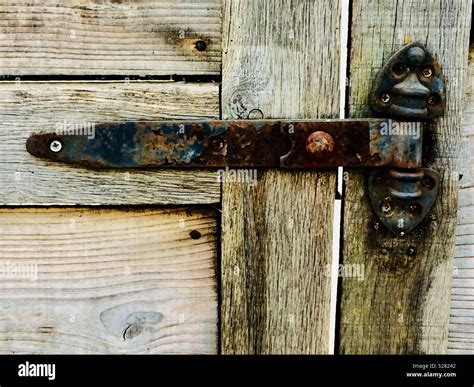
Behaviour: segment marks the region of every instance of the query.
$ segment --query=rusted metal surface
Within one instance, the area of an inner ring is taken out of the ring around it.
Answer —
[[[371,105],[375,112],[381,116],[399,118],[406,120],[412,119],[417,120],[432,118],[443,114],[445,107],[445,84],[439,63],[435,59],[422,44],[415,42],[405,46],[394,54],[384,65],[374,80],[370,98]]]
[[[406,235],[425,217],[435,200],[439,183],[439,173],[428,169],[421,169],[422,157],[423,120],[443,115],[445,107],[445,85],[439,64],[421,43],[411,43],[395,53],[382,68],[375,78],[370,96],[370,105],[377,115],[390,118],[383,119],[341,120],[290,120],[184,121],[105,123],[96,126],[93,136],[54,132],[35,134],[27,140],[27,150],[33,155],[51,160],[97,168],[153,168],[174,167],[233,168],[278,167],[292,169],[309,169],[338,167],[382,167],[403,168],[375,170],[370,173],[368,194],[375,213],[390,231],[398,235]]]
[[[413,136],[397,136],[404,140],[392,139],[393,133],[381,134],[381,129],[387,125],[387,120],[321,120],[317,121],[303,120],[292,121],[274,120],[204,121],[176,121],[105,123],[97,125],[92,136],[55,132],[35,134],[27,140],[27,150],[33,155],[61,162],[77,164],[95,168],[132,168],[197,167],[215,168],[228,167],[242,168],[251,167],[278,167],[295,169],[302,168],[329,168],[339,166],[374,166],[417,167],[421,165],[421,146],[417,146],[420,140]]]
[[[430,169],[412,169],[421,165],[422,160],[408,157],[408,154],[421,156],[422,150],[423,125],[420,121],[443,115],[445,107],[445,82],[439,64],[423,45],[415,42],[407,45],[392,55],[376,76],[370,96],[370,104],[377,115],[402,119],[401,123],[387,119],[387,126],[384,131],[373,131],[372,138],[374,147],[384,159],[394,157],[393,163],[407,169],[397,169],[375,170],[369,174],[368,196],[375,213],[388,230],[399,236],[405,235],[411,231],[426,217],[436,198],[439,184],[439,173]],[[383,149],[390,150],[385,155]],[[392,136],[383,136],[388,132]],[[393,142],[390,147],[386,142]],[[411,141],[417,137],[419,141]],[[412,163],[406,163],[409,159]]]
[[[438,190],[440,177],[438,172],[427,168],[421,168],[417,169],[406,170],[394,169],[379,169],[371,171],[369,178],[369,197],[373,208],[375,212],[384,225],[393,233],[401,236],[405,235],[411,231],[425,218],[435,201]]]

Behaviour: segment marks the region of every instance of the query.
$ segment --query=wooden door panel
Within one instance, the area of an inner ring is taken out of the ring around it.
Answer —
[[[456,247],[454,252],[453,271],[453,279],[451,295],[451,302],[448,343],[448,353],[474,354],[474,228],[473,220],[474,216],[474,45],[471,41],[466,87],[467,87],[463,118],[463,128],[461,174],[458,208],[458,217],[456,231]]]
[[[217,353],[216,212],[210,208],[193,209],[185,208],[165,209],[104,209],[72,208],[40,209],[0,209],[0,353]]]
[[[52,163],[32,157],[25,149],[26,138],[33,132],[54,130],[58,124],[95,124],[106,121],[219,118],[219,85],[206,76],[220,74],[220,1],[149,1],[129,2],[87,1],[48,1],[41,4],[2,2],[0,71],[4,80],[0,84],[0,205],[21,207],[0,209],[0,267],[19,267],[29,263],[37,265],[37,277],[34,281],[8,276],[0,282],[0,353],[217,353],[217,285],[216,281],[217,247],[216,211],[210,207],[188,206],[220,202],[220,186],[215,172],[192,170],[131,171],[97,170]],[[176,81],[174,74],[204,76],[209,82]],[[30,206],[88,206],[81,208],[23,208]],[[188,207],[155,208],[156,204],[179,205],[187,203]],[[204,51],[197,50],[195,44],[199,39],[207,43]],[[151,76],[144,81],[139,76]]]
[[[136,170],[132,171],[114,170],[96,170],[60,164],[38,159],[27,152],[25,146],[27,137],[32,133],[42,131],[54,131],[57,124],[87,125],[107,121],[212,118],[219,118],[219,87],[215,84],[210,83],[198,84],[166,81],[116,81],[78,82],[0,82],[0,203],[4,205],[72,205],[193,204],[215,203],[220,201],[220,186],[215,172],[200,170]]]
[[[262,172],[256,186],[245,184],[222,185],[222,353],[327,353],[329,349],[329,319],[331,287],[327,269],[332,259],[332,228],[336,181],[336,171],[286,172],[274,170]],[[264,118],[312,118],[337,117],[339,112],[339,76],[340,46],[339,42],[340,10],[338,3],[331,1],[314,2],[229,0],[224,2],[223,72],[222,107],[224,118],[239,118],[259,110]]]
[[[471,1],[459,1],[447,3],[440,1],[405,1],[377,3],[370,0],[352,1],[352,21],[351,32],[349,112],[352,117],[365,117],[371,113],[368,106],[368,97],[373,77],[391,53],[411,41],[419,41],[425,44],[439,61],[446,79],[447,99],[446,111],[443,117],[434,121],[425,137],[433,144],[425,161],[426,165],[435,169],[442,174],[440,189],[432,214],[435,218],[426,227],[403,238],[395,238],[387,232],[374,230],[372,226],[375,219],[366,194],[366,176],[363,171],[348,170],[344,201],[343,250],[342,260],[344,264],[365,266],[365,281],[342,278],[340,318],[340,353],[446,353],[453,254],[454,249],[459,167],[460,124],[463,93],[464,76],[467,59],[471,11]]]
[[[3,0],[0,18],[0,74],[6,76],[39,75],[43,76],[60,75],[78,76],[89,75],[134,75],[215,74],[220,74],[221,50],[220,0],[152,1],[143,0],[123,1],[110,1],[98,0],[72,1],[49,0],[38,2],[20,2],[13,0]],[[196,41],[206,42],[206,48],[203,52],[196,49]]]
[[[452,256],[454,251],[462,100],[471,12],[469,0],[446,2],[442,0],[352,1],[349,31],[348,86],[348,110],[350,117],[371,117],[368,97],[374,75],[395,50],[414,40],[424,43],[440,62],[447,81],[447,108],[445,116],[431,124],[426,137],[433,147],[425,163],[443,174],[441,188],[430,222],[417,232],[400,239],[371,226],[376,219],[367,199],[366,171],[347,169],[344,178],[340,265],[362,269],[363,278],[341,278],[338,293],[332,291],[329,270],[332,262],[337,171],[258,171],[258,181],[221,184],[214,170],[96,170],[50,162],[33,157],[25,149],[26,138],[33,132],[54,130],[60,124],[94,124],[107,121],[179,119],[312,118],[338,118],[340,109],[343,10],[338,0],[220,0],[110,1],[106,0],[23,2],[6,1],[0,5],[0,204],[0,274],[10,265],[38,264],[38,277],[34,282],[8,275],[0,283],[0,353],[263,353],[329,353],[334,332],[338,353],[443,353],[447,351]],[[461,194],[462,211],[457,265],[462,269],[454,281],[453,310],[464,311],[451,317],[453,351],[468,348],[472,333],[454,331],[472,319],[466,302],[471,301],[469,250],[469,200]],[[330,304],[339,298],[335,328],[330,326]]]

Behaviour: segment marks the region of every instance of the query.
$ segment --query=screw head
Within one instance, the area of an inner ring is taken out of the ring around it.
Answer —
[[[433,74],[433,72],[431,68],[427,67],[428,68],[423,69],[422,72],[423,77],[428,78],[430,78]]]
[[[391,98],[389,94],[387,93],[385,93],[381,95],[381,101],[386,104],[387,103],[389,102]]]
[[[334,150],[335,143],[333,137],[329,133],[321,131],[315,131],[308,136],[306,142],[306,151],[312,156],[318,159],[323,159],[328,157]]]
[[[392,210],[392,206],[390,202],[384,202],[381,206],[381,210],[385,215],[391,212]]]
[[[51,151],[55,153],[57,153],[61,151],[63,146],[61,141],[57,139],[51,141],[49,146]]]

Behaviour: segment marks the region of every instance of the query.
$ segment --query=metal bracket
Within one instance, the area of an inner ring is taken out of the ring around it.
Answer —
[[[387,118],[349,120],[229,120],[102,123],[88,128],[73,126],[50,132],[34,134],[27,139],[26,149],[33,155],[51,160],[97,168],[203,168],[223,168],[276,167],[290,169],[311,169],[341,166],[402,168],[402,170],[384,169],[372,171],[369,178],[369,198],[375,212],[388,229],[398,235],[405,235],[418,225],[434,203],[439,183],[439,176],[436,172],[422,168],[423,121],[443,114],[445,101],[444,84],[439,65],[420,43],[411,43],[395,53],[376,76],[369,101],[376,115]]]
[[[445,109],[445,85],[440,66],[433,56],[420,43],[412,43],[402,48],[389,59],[376,76],[370,96],[371,106],[377,114],[403,119],[420,120],[426,120],[443,114]],[[434,203],[438,192],[440,177],[439,173],[431,169],[422,168],[407,170],[374,170],[369,174],[368,193],[371,204],[375,212],[383,224],[392,232],[401,236],[405,235],[414,229],[426,216]]]

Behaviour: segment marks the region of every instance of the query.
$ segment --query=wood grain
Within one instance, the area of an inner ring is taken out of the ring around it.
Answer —
[[[327,353],[329,349],[329,323],[330,281],[327,269],[331,262],[333,206],[336,172],[297,172],[267,171],[261,173],[255,186],[247,184],[224,184],[222,194],[222,279],[221,340],[223,353]],[[224,118],[258,118],[258,108],[264,118],[317,118],[337,116],[339,109],[339,35],[340,11],[338,4],[331,1],[249,0],[224,1],[222,109]]]
[[[42,131],[54,131],[56,123],[96,123],[106,121],[208,118],[217,118],[219,114],[218,84],[192,84],[180,82],[135,81],[125,82],[0,82],[0,205],[105,205],[211,203],[220,201],[220,187],[215,172],[206,171],[152,170],[135,170],[131,171],[117,170],[94,170],[50,162],[36,158],[29,154],[25,147],[27,137],[32,133]]]
[[[365,281],[359,281],[349,278],[342,278],[340,314],[339,352],[343,354],[392,353],[446,353],[447,343],[452,263],[454,249],[459,165],[460,126],[465,71],[467,61],[471,8],[470,1],[447,2],[439,0],[422,1],[400,0],[396,2],[357,0],[352,3],[349,110],[352,117],[369,116],[368,99],[372,79],[378,70],[394,51],[411,41],[421,41],[436,56],[442,67],[446,79],[447,107],[444,117],[435,121],[428,135],[433,144],[425,164],[442,173],[440,192],[432,213],[437,218],[404,238],[394,237],[383,229],[376,231],[370,226],[374,218],[366,193],[366,177],[364,172],[349,170],[346,182],[344,208],[343,265],[361,265],[365,272]],[[415,255],[408,255],[409,248],[414,248]]]
[[[138,75],[191,74],[220,74],[221,56],[221,5],[219,0],[184,0],[150,1],[146,0],[120,1],[88,0],[84,1],[66,0],[48,0],[39,2],[8,0],[3,0],[0,9],[0,74],[5,76],[40,75]],[[203,52],[196,49],[196,42],[203,40],[208,45]]]
[[[150,209],[142,210],[120,209],[0,209],[0,353],[217,353],[217,304],[215,271],[216,253],[216,215],[213,209]]]
[[[458,218],[456,230],[456,247],[454,253],[454,260],[453,281],[451,295],[451,310],[448,341],[448,353],[474,354],[474,220],[474,98],[474,45],[471,43],[469,62],[465,106],[462,125],[463,129],[461,176],[458,206]]]

